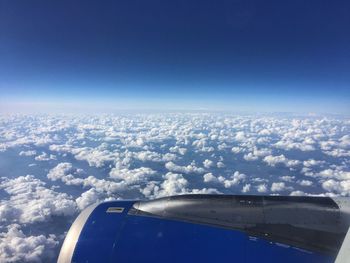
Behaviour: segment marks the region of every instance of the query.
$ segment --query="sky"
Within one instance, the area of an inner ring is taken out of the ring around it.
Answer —
[[[350,114],[350,1],[310,0],[263,1],[253,0],[196,1],[190,0],[166,1],[162,0],[96,1],[36,1],[0,0],[0,111],[39,110],[73,110],[152,109],[211,110],[300,112],[333,113]]]

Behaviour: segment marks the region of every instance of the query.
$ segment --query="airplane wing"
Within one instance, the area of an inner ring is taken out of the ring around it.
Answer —
[[[181,195],[146,201],[119,201],[107,202],[91,206],[82,211],[71,227],[66,237],[58,259],[58,263],[77,262],[318,262],[334,262],[341,263],[350,262],[350,235],[348,231],[350,223],[350,198],[280,196],[218,195]]]

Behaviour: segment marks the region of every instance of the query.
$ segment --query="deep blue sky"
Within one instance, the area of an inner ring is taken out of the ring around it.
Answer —
[[[55,103],[59,107],[65,103],[85,105],[95,104],[129,108],[135,107],[250,110],[257,111],[290,111],[350,113],[350,40],[350,1],[325,0],[243,1],[232,0],[222,1],[167,0],[63,1],[32,1],[0,0],[0,102],[3,109],[15,103]]]

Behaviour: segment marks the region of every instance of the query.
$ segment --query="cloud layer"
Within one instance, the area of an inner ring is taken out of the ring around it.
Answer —
[[[0,162],[0,245],[0,261],[40,261],[57,256],[59,245],[70,224],[77,214],[88,205],[106,200],[126,198],[130,199],[155,198],[164,196],[191,193],[260,194],[342,196],[350,196],[350,120],[342,117],[311,116],[265,115],[245,116],[209,113],[201,114],[170,113],[162,114],[77,116],[52,115],[12,115],[0,117],[0,157],[6,162]]]

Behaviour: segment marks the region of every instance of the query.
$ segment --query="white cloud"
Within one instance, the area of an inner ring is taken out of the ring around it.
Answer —
[[[231,151],[236,154],[243,152],[245,150],[243,148],[239,147],[235,146],[237,147],[232,147]]]
[[[150,168],[146,167],[139,167],[141,168],[137,168],[130,170],[126,168],[121,169],[117,168],[114,168],[110,171],[109,176],[114,179],[123,180],[127,185],[132,184],[143,182],[147,182],[148,180],[151,176],[156,174],[156,172]]]
[[[225,166],[225,165],[222,161],[218,161],[220,162],[217,162],[216,166],[218,167],[216,168],[224,168]]]
[[[81,196],[76,199],[76,202],[80,210],[82,210],[90,205],[100,201],[99,198],[99,194],[94,187],[90,189],[81,194]]]
[[[279,179],[283,180],[281,181],[289,182],[293,182],[295,180],[295,176],[280,176]]]
[[[64,162],[66,163],[60,163],[55,167],[50,170],[47,176],[50,179],[54,181],[61,179],[67,175],[73,173],[80,173],[84,172],[80,169],[78,170],[73,168],[73,165],[70,163]]]
[[[313,184],[312,181],[308,180],[301,180],[297,182],[302,186],[311,186]]]
[[[324,164],[325,162],[326,161],[321,161],[312,159],[308,159],[310,160],[303,161],[303,165],[306,167],[320,166]]]
[[[190,165],[184,166],[176,165],[176,164],[172,162],[169,162],[165,164],[166,169],[167,169],[172,172],[178,172],[187,174],[194,173],[205,173],[205,169],[200,167],[196,167],[196,165],[193,161]]]
[[[46,163],[37,163],[37,167],[28,167],[30,173],[42,170],[27,185],[21,193],[7,193],[1,184],[1,191],[5,191],[5,197],[0,203],[0,222],[5,225],[14,222],[30,224],[26,217],[33,214],[34,223],[54,221],[56,215],[75,216],[64,212],[53,199],[60,199],[76,212],[92,203],[122,196],[124,198],[138,198],[142,195],[152,198],[173,194],[198,193],[216,193],[220,191],[206,187],[211,184],[220,190],[226,187],[247,193],[257,190],[261,193],[285,191],[291,191],[290,195],[340,195],[349,196],[348,182],[350,178],[349,171],[350,143],[349,127],[350,123],[348,119],[325,118],[317,116],[307,117],[251,116],[223,115],[195,113],[165,114],[106,115],[86,116],[0,116],[0,152],[12,148],[22,156],[38,155],[37,160],[51,160]],[[50,188],[40,179],[39,187],[33,180],[39,177],[49,164],[56,163],[55,158],[62,162],[48,172],[47,176],[51,183],[59,181],[60,188],[56,186]],[[226,175],[235,171],[233,167],[242,167],[253,177],[245,177],[239,173]],[[80,161],[86,162],[93,167],[85,170],[98,175],[90,175],[77,168],[83,165]],[[64,196],[59,191],[68,191],[68,185],[75,197],[68,195]],[[259,175],[261,169],[268,169],[268,176]],[[293,172],[290,176],[281,165],[289,167]],[[2,178],[1,183],[15,180]],[[256,160],[254,167],[247,161]],[[224,169],[218,170],[222,163],[226,165]],[[47,195],[48,203],[41,203]],[[304,176],[312,177],[312,180],[305,180]],[[164,165],[169,172],[164,175]],[[215,175],[220,171],[223,176]],[[72,160],[72,156],[78,161]]]
[[[51,154],[50,155],[46,154],[48,153],[42,152],[42,154],[35,157],[35,160],[38,161],[43,161],[56,160],[56,156]]]
[[[202,138],[198,140],[195,140],[192,144],[192,146],[201,152],[213,152],[215,150],[214,147],[208,145],[208,141],[207,138]],[[205,136],[204,133],[203,136]]]
[[[258,160],[259,157],[254,155],[254,154],[250,152],[251,153],[245,154],[243,158],[247,161],[254,161]]]
[[[327,190],[326,191],[338,193],[343,196],[350,196],[350,180],[338,181],[331,179],[323,182],[322,185],[323,189]]]
[[[211,173],[207,173],[203,175],[204,182],[208,183],[209,182],[218,182],[218,178],[216,177]]]
[[[214,166],[214,162],[210,160],[206,159],[207,160],[203,161],[203,166],[208,169]]]
[[[0,205],[0,215],[2,215],[2,220],[24,223],[42,222],[49,220],[52,216],[57,215],[70,216],[76,214],[76,205],[70,196],[64,193],[59,193],[51,189],[45,187],[45,183],[31,175],[21,176],[15,179],[1,178],[1,183],[0,188],[7,192],[10,196],[9,199],[2,199]]]
[[[332,193],[322,193],[320,194],[306,193],[302,191],[298,190],[296,191],[292,191],[290,194],[290,196],[311,196],[328,197],[335,197],[336,195]]]
[[[161,185],[161,195],[164,196],[179,194],[183,193],[185,192],[185,188],[188,184],[188,182],[182,175],[169,172],[165,175],[165,179]]]
[[[73,149],[72,152],[77,160],[87,161],[88,162],[90,166],[101,167],[103,167],[106,163],[115,161],[119,156],[119,154],[117,153],[111,153],[109,150],[101,148],[100,149],[96,148],[92,148],[84,147],[86,148]]]
[[[339,146],[345,149],[346,149],[350,148],[350,135],[348,134],[343,136],[338,140],[340,141]]]
[[[225,188],[232,188],[230,187],[240,184],[243,180],[244,182],[247,176],[244,174],[240,173],[237,171],[228,179],[227,179],[222,176],[218,177],[218,180],[223,184]]]
[[[54,261],[55,259],[54,249],[58,246],[59,243],[54,234],[46,236],[42,235],[34,236],[25,236],[21,230],[20,225],[16,224],[12,224],[7,227],[7,232],[0,232],[0,262],[33,262]]]
[[[257,149],[259,148],[254,147],[253,152],[254,156],[261,157],[268,156],[266,155],[271,155],[272,151],[272,150],[265,148]]]
[[[290,194],[290,196],[306,196],[306,193],[302,191],[298,190],[296,191],[292,191]]]
[[[148,182],[146,186],[139,191],[144,195],[149,198],[158,198],[166,196],[178,195],[185,194],[216,194],[221,193],[217,190],[212,188],[192,189],[188,188],[189,184],[187,180],[180,174],[173,173],[169,172],[163,176],[163,180],[160,184],[154,181]]]
[[[303,151],[313,151],[317,149],[312,145],[303,143],[299,143],[291,141],[290,140],[286,141],[281,140],[281,141],[278,142],[274,144],[274,147],[286,150],[291,150],[295,149]]]
[[[246,193],[250,191],[251,185],[252,184],[245,184],[242,189],[242,193]]]
[[[292,190],[294,188],[290,187],[287,187],[284,182],[276,182],[272,183],[271,187],[271,191],[274,192],[279,192],[288,190]]]
[[[256,187],[258,192],[261,193],[266,193],[267,191],[267,185],[265,184],[261,184]]]
[[[245,133],[242,131],[240,131],[236,133],[235,140],[241,142],[241,141],[245,141],[247,139]]]
[[[94,187],[97,191],[101,192],[105,192],[111,195],[120,191],[125,190],[126,185],[125,181],[120,182],[116,182],[110,181],[103,179],[98,179],[93,176],[89,176],[85,178],[78,177],[84,172],[80,169],[73,168],[72,164],[68,163],[61,163],[57,165],[57,166],[50,170],[47,176],[52,181],[60,180],[67,185],[74,185],[78,186],[80,185],[84,187],[84,188],[89,187]],[[127,176],[131,176],[129,173]],[[115,172],[115,170],[112,171]]]
[[[290,160],[286,158],[283,154],[282,154],[278,156],[274,156],[270,155],[266,156],[263,160],[265,162],[270,166],[275,166],[278,164],[283,164],[287,166],[288,167],[292,167],[296,166],[300,164],[300,161],[298,160]]]
[[[264,135],[262,136],[269,135],[272,133],[267,129],[261,129],[263,130],[259,131],[259,135]]]
[[[167,162],[176,160],[177,158],[175,154],[168,153],[163,155],[159,153],[150,151],[140,151],[142,152],[138,152],[134,153],[134,158],[135,158],[144,162],[146,161],[159,162]]]
[[[186,148],[182,148],[178,146],[172,146],[174,147],[170,147],[169,150],[169,151],[174,153],[178,153],[182,155],[185,155],[187,151],[187,150]]]
[[[145,188],[140,191],[147,197],[157,198],[159,197],[175,195],[187,193],[188,189],[187,191],[188,182],[181,174],[171,173],[173,172],[168,172],[167,174],[163,176],[163,182],[159,185],[155,182],[149,182]]]
[[[34,150],[30,150],[26,151],[22,151],[18,154],[21,156],[33,156],[37,154],[38,153]]]
[[[337,166],[333,167],[335,168],[331,168],[323,170],[318,173],[314,174],[313,176],[324,178],[331,178],[339,180],[350,180],[350,171],[347,171],[343,170],[343,167]]]
[[[188,191],[188,194],[221,194],[221,192],[216,189],[210,188],[204,188],[200,189],[193,189]]]

